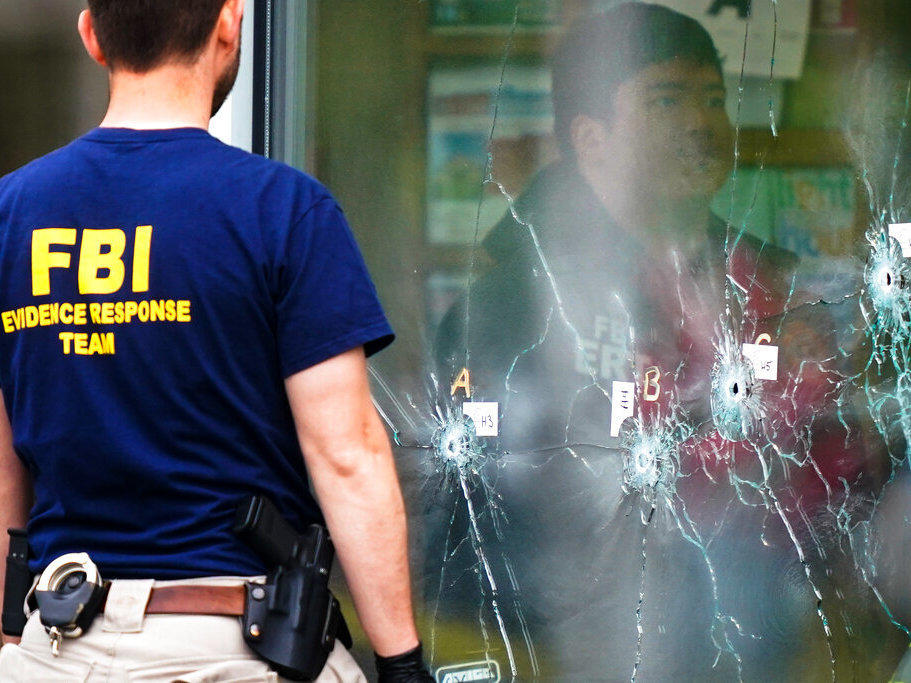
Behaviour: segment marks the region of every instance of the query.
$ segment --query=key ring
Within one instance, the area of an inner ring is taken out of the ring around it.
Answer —
[[[87,553],[70,553],[57,558],[42,572],[35,590],[40,619],[51,639],[52,655],[59,656],[60,643],[65,638],[75,638],[81,636],[101,609],[107,590],[103,583],[99,570]]]

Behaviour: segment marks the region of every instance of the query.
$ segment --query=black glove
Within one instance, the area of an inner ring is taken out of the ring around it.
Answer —
[[[423,660],[422,646],[419,642],[417,647],[404,653],[390,657],[375,656],[376,667],[379,683],[434,683],[434,680]]]

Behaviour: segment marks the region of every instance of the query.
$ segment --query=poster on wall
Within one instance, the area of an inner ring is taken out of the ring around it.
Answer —
[[[855,218],[857,210],[856,183],[853,169],[849,167],[797,168],[769,167],[761,168],[746,166],[738,170],[735,184],[732,179],[717,193],[713,206],[714,214],[730,221],[733,226],[791,251],[804,259],[823,257],[830,259],[843,254],[847,245],[855,238]]]
[[[844,292],[857,290],[857,270],[849,255],[863,237],[857,223],[859,210],[855,172],[851,167],[768,167],[744,166],[737,171],[736,183],[729,181],[717,194],[712,208],[715,215],[730,223],[735,232],[740,230],[787,250],[799,257],[795,283],[802,296],[818,297],[825,300],[836,300],[844,297]],[[843,321],[846,328],[850,323],[849,317]]]
[[[822,256],[833,257],[843,254],[852,234],[856,209],[855,179],[853,170],[849,168],[827,168],[823,169],[783,169],[774,174],[771,186],[775,211],[775,221],[774,230],[776,243],[800,255],[813,257]]]
[[[798,79],[802,71],[811,17],[811,0],[788,0],[782,3],[771,0],[654,0],[659,3],[695,18],[709,31],[722,58],[725,73],[740,74],[742,65],[744,75],[769,77],[774,53],[774,79]],[[744,42],[749,24],[749,39],[744,60]]]
[[[553,124],[553,112],[550,94],[550,76],[546,67],[534,65],[518,65],[509,67],[501,84],[502,67],[494,63],[481,65],[435,67],[430,70],[428,89],[429,104],[428,108],[426,241],[433,244],[468,245],[479,239],[508,211],[508,202],[496,183],[484,182],[488,174],[509,193],[519,192],[530,174],[546,162],[552,143],[549,139]]]
[[[523,27],[546,27],[559,21],[562,0],[524,0],[518,4],[513,0],[431,0],[431,25],[440,28],[464,28],[510,26],[516,21]]]

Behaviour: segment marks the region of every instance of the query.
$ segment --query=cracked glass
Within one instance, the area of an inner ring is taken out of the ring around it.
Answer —
[[[586,0],[350,0],[308,3],[306,52],[284,73],[308,99],[285,160],[312,172],[339,197],[360,243],[399,341],[370,362],[375,402],[394,443],[409,515],[415,600],[426,653],[438,680],[691,680],[748,681],[903,680],[911,614],[905,555],[911,517],[907,446],[911,428],[911,225],[909,114],[911,9],[901,0],[666,0],[657,5]]]

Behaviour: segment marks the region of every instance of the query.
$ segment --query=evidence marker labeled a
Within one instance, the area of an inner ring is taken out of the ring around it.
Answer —
[[[476,437],[498,437],[499,419],[499,402],[471,401],[470,370],[466,367],[461,369],[451,386],[451,396],[455,396],[458,391],[464,392],[466,400],[462,405],[462,412],[464,416],[470,417],[475,427]]]

